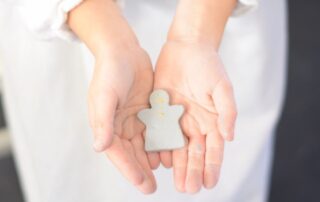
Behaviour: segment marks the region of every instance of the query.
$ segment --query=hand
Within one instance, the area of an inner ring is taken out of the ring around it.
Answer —
[[[153,73],[149,57],[140,47],[134,33],[125,19],[122,15],[118,6],[115,1],[95,0],[84,1],[68,14],[68,25],[87,46],[95,57],[96,61],[94,75],[90,86],[88,99],[89,107],[90,124],[93,130],[95,138],[94,147],[96,151],[105,151],[108,157],[126,178],[140,189],[143,193],[151,193],[155,191],[156,185],[154,177],[150,169],[159,166],[159,159],[158,154],[154,155],[147,155],[144,149],[143,131],[144,127],[137,119],[136,114],[140,109],[148,107],[148,99],[153,83]]]
[[[117,47],[104,53],[100,53],[96,60],[94,75],[90,86],[88,99],[89,105],[90,124],[94,132],[95,138],[94,147],[96,151],[105,151],[108,157],[126,178],[140,189],[143,193],[151,193],[155,191],[156,187],[156,183],[149,164],[148,157],[144,149],[144,143],[143,134],[144,126],[137,118],[136,113],[144,108],[148,108],[148,100],[153,84],[153,73],[149,57],[141,48],[133,44],[133,48],[128,46],[124,47],[117,46]],[[150,155],[149,158],[154,168],[158,166],[159,160]]]
[[[188,143],[184,148],[175,150],[171,152],[161,152],[160,156],[162,163],[165,167],[171,167],[173,163],[174,173],[174,178],[177,190],[183,192],[194,193],[200,191],[202,184],[207,188],[212,188],[218,181],[223,156],[224,146],[224,140],[232,140],[233,138],[236,115],[236,109],[232,87],[219,56],[214,47],[205,42],[182,40],[175,40],[166,42],[162,50],[158,60],[155,73],[154,88],[167,90],[171,98],[171,104],[183,104],[186,110],[180,120],[180,124]]]

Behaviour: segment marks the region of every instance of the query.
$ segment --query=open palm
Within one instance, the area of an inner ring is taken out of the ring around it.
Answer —
[[[113,50],[97,60],[94,75],[90,86],[88,99],[89,103],[89,108],[90,122],[94,132],[95,138],[95,142],[94,147],[96,151],[104,151],[113,163],[127,179],[139,188],[143,193],[152,193],[156,188],[156,183],[149,164],[148,156],[144,150],[144,143],[143,134],[144,126],[137,118],[136,114],[142,109],[148,107],[148,98],[153,86],[153,73],[150,61],[148,55],[140,48],[127,48],[126,50],[122,50],[121,53]]]
[[[219,175],[223,156],[224,144],[224,140],[232,140],[236,115],[236,110],[231,83],[226,74],[222,63],[215,49],[211,46],[204,43],[189,41],[169,41],[164,46],[159,57],[156,68],[154,84],[154,89],[164,89],[168,91],[171,97],[171,104],[182,104],[185,108],[185,112],[180,120],[180,124],[188,143],[184,148],[175,150],[172,152],[165,151],[160,153],[161,160],[165,167],[170,167],[173,163],[176,187],[179,191],[193,193],[198,192],[203,184],[207,188],[213,187],[217,182]]]

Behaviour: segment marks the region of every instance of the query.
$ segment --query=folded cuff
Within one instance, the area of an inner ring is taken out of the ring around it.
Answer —
[[[256,7],[258,6],[258,0],[238,0],[237,6],[236,7],[233,12],[233,16],[239,16],[244,14]]]
[[[51,4],[46,1],[39,2],[25,6],[20,6],[20,12],[24,21],[28,28],[30,30],[43,39],[61,38],[67,40],[76,40],[77,36],[72,32],[66,23],[68,16],[68,12],[70,11],[80,4],[84,0],[59,0],[61,1],[51,3]]]

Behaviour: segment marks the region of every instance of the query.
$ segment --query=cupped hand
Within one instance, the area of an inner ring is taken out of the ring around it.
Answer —
[[[171,104],[183,104],[186,110],[180,120],[180,124],[183,132],[188,142],[184,148],[171,151],[160,152],[160,157],[162,164],[166,167],[171,167],[173,164],[175,185],[178,191],[192,193],[198,192],[203,185],[207,188],[213,188],[218,180],[223,157],[224,147],[224,141],[233,139],[236,116],[236,107],[232,87],[220,58],[215,48],[207,43],[199,41],[176,40],[166,42],[159,57],[156,67],[154,82],[154,89],[164,89],[169,92],[171,99]]]
[[[89,108],[90,124],[93,130],[95,138],[94,149],[99,152],[104,151],[112,162],[129,181],[135,185],[144,193],[151,193],[155,191],[156,187],[156,183],[150,167],[156,167],[159,162],[158,158],[148,154],[144,151],[143,124],[137,118],[136,113],[144,108],[148,108],[148,98],[153,86],[153,73],[149,57],[144,50],[137,46],[129,47],[118,47],[100,54],[96,59],[96,63],[93,77],[90,85],[88,98]]]

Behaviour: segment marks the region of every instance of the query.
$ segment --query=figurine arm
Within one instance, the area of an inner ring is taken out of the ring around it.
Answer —
[[[139,111],[137,115],[140,121],[141,120],[146,126],[149,121],[149,117],[148,119],[150,113],[150,109],[144,109],[140,111],[140,113]]]
[[[180,118],[184,111],[184,106],[182,105],[173,105],[172,108],[173,106],[176,112],[179,116],[179,118]]]

